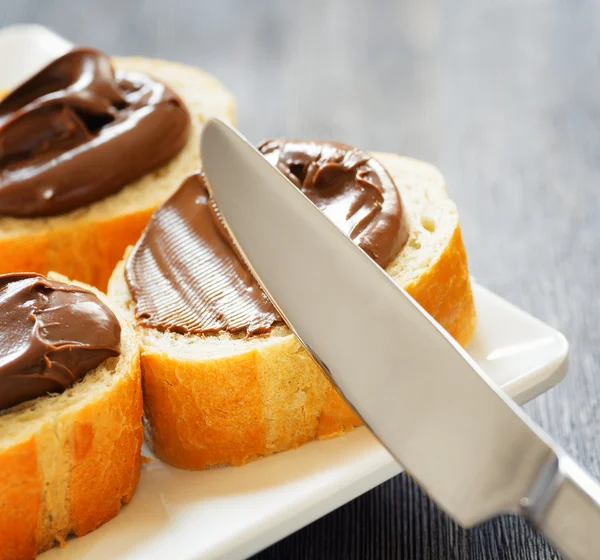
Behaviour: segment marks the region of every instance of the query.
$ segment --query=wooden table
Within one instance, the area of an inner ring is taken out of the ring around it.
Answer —
[[[452,2],[410,0],[402,2],[336,0],[283,2],[107,1],[92,4],[79,1],[0,1],[0,25],[26,21],[46,24],[76,42],[96,46],[112,53],[163,57],[199,65],[216,74],[239,98],[239,126],[253,141],[272,136],[337,139],[365,148],[397,152],[429,160],[441,168],[460,210],[472,271],[481,283],[564,332],[572,343],[570,373],[561,385],[524,408],[596,476],[600,478],[600,360],[598,283],[600,276],[600,2],[577,0],[472,0]],[[401,475],[264,551],[259,558],[430,559],[551,559],[559,556],[520,520],[507,517],[492,521],[472,531],[461,530],[435,507],[406,476]]]

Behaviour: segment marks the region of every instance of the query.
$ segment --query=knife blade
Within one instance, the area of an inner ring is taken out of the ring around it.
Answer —
[[[211,190],[234,244],[292,331],[371,430],[426,493],[459,524],[470,527],[500,513],[523,514],[567,556],[576,559],[600,558],[600,487],[557,446],[488,377],[467,353],[398,285],[235,130],[215,119],[206,122],[201,139],[201,160]]]

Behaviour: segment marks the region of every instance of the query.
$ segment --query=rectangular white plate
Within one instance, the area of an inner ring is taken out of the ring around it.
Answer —
[[[144,465],[139,487],[132,501],[115,519],[83,538],[69,540],[66,549],[53,549],[42,556],[43,560],[101,560],[110,559],[145,560],[216,558],[244,558],[282,538],[399,473],[401,469],[366,428],[360,428],[344,437],[310,443],[300,448],[240,467],[222,468],[199,472],[188,472],[175,469],[159,462]],[[565,375],[568,344],[560,333],[475,284],[475,293],[479,322],[475,337],[468,349],[484,370],[518,402],[525,402],[556,384]],[[14,87],[29,74],[69,48],[69,43],[43,27],[35,26],[16,26],[0,30],[0,88]]]
[[[360,428],[340,438],[315,442],[241,467],[229,467],[196,472],[178,470],[156,461],[144,466],[139,487],[133,499],[114,520],[83,538],[69,540],[66,550],[55,549],[44,554],[42,560],[102,560],[107,559],[146,560],[216,558],[244,558],[282,538],[399,473],[401,469],[366,428]],[[476,284],[475,295],[479,319],[477,332],[468,349],[485,371],[520,403],[543,392],[559,381],[565,375],[568,345],[563,335]]]

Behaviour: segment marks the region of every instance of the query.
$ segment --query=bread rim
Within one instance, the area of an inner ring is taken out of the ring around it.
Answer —
[[[33,271],[45,274],[52,270],[105,291],[111,273],[127,247],[136,242],[152,213],[198,165],[200,132],[203,122],[210,117],[217,117],[231,123],[235,121],[235,106],[233,97],[216,79],[199,69],[174,62],[136,57],[116,57],[111,60],[117,69],[146,73],[166,83],[181,96],[190,113],[191,125],[187,143],[179,154],[170,162],[130,184],[114,195],[62,215],[43,218],[22,218],[0,217],[0,274],[18,271]]]
[[[251,460],[296,447],[311,440],[337,436],[362,424],[361,420],[334,388],[289,330],[279,327],[270,336],[241,339],[224,335],[205,337],[167,333],[135,325],[142,345],[141,365],[147,435],[154,452],[160,459],[180,468],[197,469],[226,464],[241,465]],[[460,344],[467,344],[475,331],[476,319],[465,250],[455,206],[446,194],[443,178],[435,168],[425,163],[391,154],[374,154],[392,175],[401,193],[410,222],[410,236],[407,245],[387,270]],[[124,260],[117,267],[109,284],[109,297],[122,309],[125,316],[135,324],[135,306],[124,277]],[[433,250],[429,260],[416,261],[426,244]],[[423,185],[425,196],[414,185]],[[423,211],[415,210],[420,203]]]
[[[122,505],[129,502],[137,486],[140,474],[140,452],[143,439],[141,378],[138,340],[133,330],[103,294],[87,285],[70,281],[61,275],[49,274],[52,279],[78,285],[94,292],[115,312],[122,326],[121,353],[119,357],[109,359],[87,374],[81,382],[59,395],[42,397],[19,405],[0,413],[0,560],[20,560],[29,559],[59,543],[63,546],[69,534],[84,535],[116,516]]]

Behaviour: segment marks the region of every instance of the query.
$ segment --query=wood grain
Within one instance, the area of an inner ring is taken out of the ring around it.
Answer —
[[[338,139],[367,149],[399,152],[432,161],[442,169],[460,209],[472,271],[480,282],[564,332],[572,344],[569,376],[559,387],[524,407],[529,413],[598,478],[600,474],[600,364],[598,284],[600,277],[600,4],[594,0],[466,0],[461,2],[360,0],[300,1],[107,1],[91,4],[75,0],[0,2],[0,24],[39,21],[79,43],[94,45],[114,54],[136,54],[175,59],[202,66],[215,74],[239,96],[239,126],[253,141],[272,136]],[[559,558],[528,526],[514,518],[500,518],[468,532],[459,528],[435,508],[407,477],[399,476],[263,552],[259,558],[367,558],[509,560]]]

